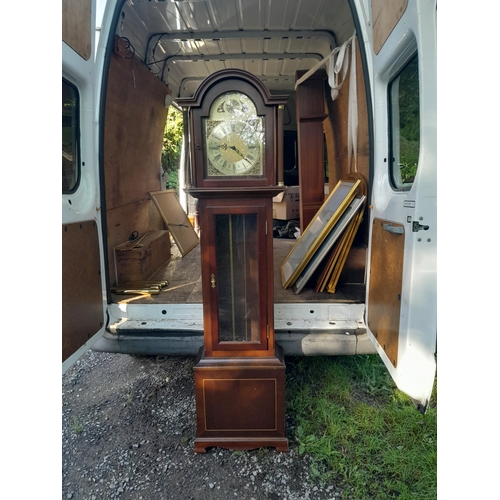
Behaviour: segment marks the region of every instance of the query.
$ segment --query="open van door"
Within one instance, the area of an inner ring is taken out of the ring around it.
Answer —
[[[62,346],[63,374],[104,333],[106,296],[103,292],[103,264],[98,167],[95,126],[95,90],[94,77],[95,55],[95,0],[63,0],[62,5],[62,222]]]
[[[366,56],[372,80],[374,124],[374,168],[372,201],[370,213],[370,238],[367,274],[367,325],[368,333],[398,387],[412,398],[419,409],[424,412],[428,406],[436,371],[436,234],[436,201],[437,197],[436,152],[436,4],[427,0],[371,0],[371,19],[365,20],[372,37],[371,52]]]

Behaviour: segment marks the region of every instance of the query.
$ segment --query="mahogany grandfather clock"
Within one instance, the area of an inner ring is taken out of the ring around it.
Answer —
[[[212,74],[203,81],[192,99],[177,99],[188,117],[190,141],[192,186],[187,189],[188,193],[198,199],[204,319],[204,347],[200,349],[194,369],[197,417],[197,436],[195,440],[195,452],[203,453],[212,446],[241,450],[270,446],[282,451],[289,451],[285,431],[285,367],[282,350],[274,341],[273,247],[272,236],[272,198],[285,188],[277,185],[277,172],[282,170],[282,126],[281,111],[287,101],[287,96],[272,96],[260,80],[246,71],[229,69]]]

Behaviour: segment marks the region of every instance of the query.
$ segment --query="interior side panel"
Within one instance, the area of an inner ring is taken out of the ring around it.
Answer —
[[[404,13],[408,4],[408,0],[372,0],[372,15],[373,37],[373,43],[375,55],[379,53],[382,47],[392,31]]]
[[[403,225],[377,218],[373,221],[372,244],[370,267],[370,276],[368,312],[368,326],[394,366],[397,366],[402,283],[404,252],[404,243],[405,237]]]
[[[62,40],[80,55],[83,59],[88,60],[91,55],[91,14],[92,0],[62,0]]]
[[[98,233],[95,221],[89,221],[81,223],[62,225],[62,292],[64,299],[62,305],[62,361],[64,361],[90,339],[102,326],[103,314]]]
[[[326,93],[326,100],[328,108],[328,116],[323,123],[324,127],[328,162],[329,188],[331,193],[338,181],[354,170],[354,154],[351,155],[351,169],[348,163],[348,130],[349,88],[350,68],[344,82],[335,101],[331,100],[329,88]],[[368,115],[366,93],[361,55],[359,48],[359,39],[356,37],[356,76],[358,119],[357,152],[357,170],[368,182],[370,178],[369,170],[370,162],[370,152],[368,126]],[[368,242],[368,222],[369,218],[365,213],[365,218],[357,234],[357,240],[365,246]],[[370,193],[365,193],[370,200]]]
[[[136,231],[140,234],[150,230],[164,229],[163,223],[148,193],[161,189],[161,153],[164,129],[167,113],[165,106],[165,98],[169,93],[169,88],[157,78],[136,58],[124,58],[113,53],[111,57],[106,100],[104,143],[104,164],[106,191],[106,211],[108,224],[108,262],[111,281],[115,279],[113,252],[114,247],[127,241],[132,232]]]

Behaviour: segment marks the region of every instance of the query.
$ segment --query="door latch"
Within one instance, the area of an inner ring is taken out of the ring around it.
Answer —
[[[413,221],[412,226],[412,230],[413,232],[417,232],[421,230],[425,230],[425,231],[429,229],[429,226],[427,225],[422,225],[417,221]]]

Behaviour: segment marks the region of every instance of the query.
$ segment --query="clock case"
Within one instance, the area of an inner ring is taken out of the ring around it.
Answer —
[[[274,324],[272,198],[283,190],[285,186],[276,186],[278,171],[282,166],[282,109],[288,96],[272,96],[260,80],[245,71],[232,69],[212,74],[200,86],[193,99],[178,99],[188,117],[190,141],[192,186],[186,191],[198,200],[202,276],[204,328],[204,345],[199,351],[194,370],[197,417],[197,435],[195,441],[195,452],[204,453],[207,447],[215,446],[237,450],[245,450],[268,446],[275,447],[279,451],[289,451],[285,428],[285,365],[282,349],[274,342]],[[211,104],[221,93],[241,91],[253,100],[259,116],[265,117],[265,160],[263,176],[247,176],[207,178],[204,150],[203,122],[209,115]],[[235,312],[228,303],[234,300],[243,300],[248,307]],[[232,276],[230,269],[236,258],[247,262],[239,266],[239,275]],[[243,332],[247,315],[250,326],[248,338]],[[234,283],[234,290],[229,294],[230,282]],[[246,220],[244,232],[241,228],[242,220]],[[248,286],[248,296],[242,290]]]

